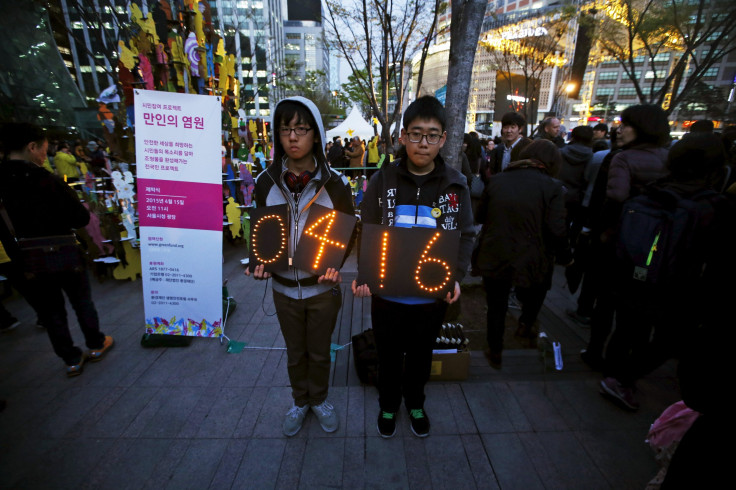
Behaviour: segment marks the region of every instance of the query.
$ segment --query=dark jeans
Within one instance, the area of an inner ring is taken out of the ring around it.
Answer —
[[[590,339],[586,349],[589,354],[599,358],[606,358],[604,350],[606,342],[612,331],[615,311],[614,291],[616,285],[621,279],[616,267],[615,248],[610,244],[594,243],[591,252],[590,264],[586,270],[578,303],[578,314],[587,314],[586,308],[591,307],[591,324]]]
[[[371,308],[372,322],[378,354],[379,369],[378,380],[379,402],[382,411],[397,412],[401,404],[402,396],[407,410],[423,408],[425,399],[424,388],[431,370],[432,351],[447,309],[447,303],[439,300],[428,304],[410,305],[390,301],[373,295]]]
[[[288,297],[274,290],[273,295],[274,303],[287,350],[287,369],[295,405],[302,406],[309,404],[313,406],[319,405],[327,398],[331,363],[330,349],[332,335],[342,300],[341,290],[338,286],[321,294],[301,300]]]
[[[688,303],[684,297],[674,301],[663,301],[659,292],[654,294],[641,285],[631,281],[626,288],[615,293],[615,329],[609,341],[606,353],[606,369],[603,375],[613,377],[626,386],[633,386],[634,382],[652,371],[671,358],[679,356],[686,329],[698,322],[690,317],[691,309],[682,306]]]
[[[66,294],[75,312],[86,342],[86,346],[90,349],[98,349],[102,347],[104,342],[104,334],[100,331],[98,315],[91,297],[91,289],[87,270],[77,272],[63,272],[41,276],[28,282],[29,303],[36,305],[39,319],[46,329],[55,352],[68,365],[79,364],[83,351],[74,345],[69,329],[63,292]]]
[[[483,282],[486,294],[487,308],[487,342],[491,351],[498,352],[503,351],[503,339],[505,328],[505,321],[508,308],[508,302],[512,284],[511,279],[498,279],[483,275]],[[523,288],[517,287],[516,291],[517,297],[522,304],[522,311],[519,321],[530,327],[534,325],[547,293],[546,284]]]
[[[0,274],[6,276],[7,280],[3,282],[4,291],[2,297],[10,296],[12,293],[11,287],[16,289],[25,299],[34,310],[38,317],[39,306],[34,302],[34,298],[29,289],[29,282],[24,276],[23,271],[18,268],[15,264],[15,262],[8,262],[6,263],[0,264]]]

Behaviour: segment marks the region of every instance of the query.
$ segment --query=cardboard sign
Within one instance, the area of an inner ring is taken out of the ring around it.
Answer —
[[[432,228],[411,228],[391,227],[380,225],[364,224],[361,237],[359,264],[358,284],[367,284],[373,294],[400,296],[419,296],[439,298],[454,290],[453,274],[456,266],[459,247],[460,232],[456,230],[450,231],[439,230]]]
[[[264,271],[282,271],[288,269],[289,262],[288,251],[289,225],[287,204],[271,206],[259,208],[254,208],[249,211],[250,219],[250,238],[249,269],[252,273],[257,265],[264,264]]]
[[[357,220],[355,216],[315,204],[309,208],[309,215],[299,240],[293,259],[293,264],[296,268],[311,272],[316,275],[322,275],[329,268],[340,269]]]

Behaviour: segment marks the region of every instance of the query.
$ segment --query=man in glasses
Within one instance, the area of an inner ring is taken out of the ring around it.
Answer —
[[[402,398],[408,413],[412,432],[418,437],[427,437],[431,425],[424,409],[424,388],[430,373],[433,346],[442,324],[448,304],[457,301],[460,295],[460,283],[468,267],[474,239],[473,218],[467,180],[459,171],[445,164],[439,153],[446,140],[445,123],[445,109],[437,99],[431,96],[424,96],[413,102],[404,113],[401,141],[404,145],[393,162],[385,163],[371,178],[361,206],[361,220],[366,223],[402,227],[424,227],[442,230],[461,230],[457,267],[451,279],[455,289],[442,300],[424,297],[373,295],[371,309],[372,323],[378,352],[379,368],[378,387],[380,408],[377,425],[378,433],[385,438],[392,437],[396,431],[396,421]],[[353,293],[358,297],[371,295],[368,285],[359,285],[353,280]]]

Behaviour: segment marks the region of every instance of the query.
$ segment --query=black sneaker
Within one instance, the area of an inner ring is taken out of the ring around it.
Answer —
[[[0,325],[0,331],[4,333],[4,332],[8,332],[13,330],[18,327],[21,323],[20,321],[13,317],[11,317],[6,320],[1,322]]]
[[[415,436],[422,438],[429,436],[430,423],[424,409],[409,409],[409,416],[411,424],[411,429]]]
[[[381,410],[379,413],[377,424],[377,429],[380,436],[384,438],[390,438],[394,436],[396,432],[396,420],[397,412],[388,412]]]
[[[567,316],[574,320],[580,324],[585,327],[589,327],[592,320],[590,316],[586,316],[579,313],[575,310],[569,309],[566,312]]]

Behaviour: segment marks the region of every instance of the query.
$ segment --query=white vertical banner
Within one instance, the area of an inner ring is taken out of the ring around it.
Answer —
[[[221,154],[221,97],[143,90],[135,90],[135,121],[138,203],[144,307],[147,333],[210,337],[222,335],[222,240],[223,216]]]

